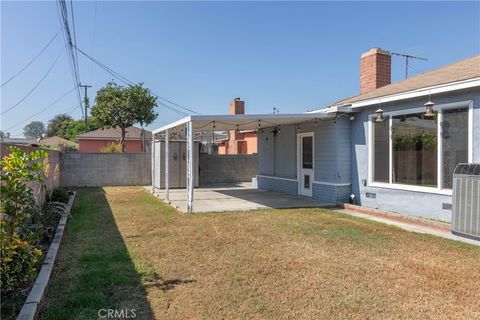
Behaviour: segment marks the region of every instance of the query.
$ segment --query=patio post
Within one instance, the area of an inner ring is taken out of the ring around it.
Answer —
[[[169,199],[169,131],[167,128],[165,131],[165,198],[167,202],[171,201]]]
[[[155,134],[152,135],[151,155],[151,192],[154,193],[155,193],[155,152]]]
[[[187,185],[187,212],[189,213],[193,212],[193,203],[194,181],[194,169],[193,171],[194,163],[194,141],[193,122],[189,120],[187,130]]]

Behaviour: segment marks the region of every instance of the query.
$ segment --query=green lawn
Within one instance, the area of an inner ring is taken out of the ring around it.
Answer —
[[[367,319],[454,319],[480,318],[480,248],[436,237],[411,233],[392,227],[322,209],[265,210],[243,213],[182,214],[165,205],[142,188],[80,189],[64,237],[57,264],[40,313],[40,319],[97,319],[99,309],[134,310],[137,319]]]

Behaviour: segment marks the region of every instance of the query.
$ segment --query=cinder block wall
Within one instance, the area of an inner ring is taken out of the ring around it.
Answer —
[[[258,173],[258,154],[244,155],[245,154],[236,155],[216,155],[200,154],[199,168],[200,174],[200,185],[219,183],[246,182],[251,181]]]
[[[75,187],[87,186],[90,187],[107,186],[151,185],[151,153],[63,153],[61,164],[61,186]]]

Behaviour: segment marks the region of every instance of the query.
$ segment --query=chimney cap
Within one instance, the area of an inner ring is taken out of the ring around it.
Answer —
[[[363,57],[375,54],[378,54],[391,55],[389,51],[381,49],[382,48],[375,47],[377,48],[372,48],[368,51],[362,54],[361,56],[363,59]]]
[[[237,97],[233,100],[240,101],[242,99],[239,97]]]

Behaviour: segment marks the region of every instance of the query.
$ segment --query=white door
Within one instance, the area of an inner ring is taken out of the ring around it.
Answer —
[[[312,185],[314,178],[314,144],[313,140],[314,138],[313,133],[304,133],[298,135],[297,144],[298,142],[298,168],[299,194],[311,197],[312,195]]]

